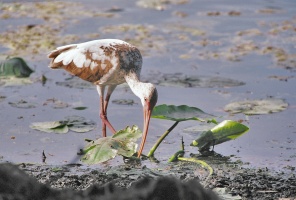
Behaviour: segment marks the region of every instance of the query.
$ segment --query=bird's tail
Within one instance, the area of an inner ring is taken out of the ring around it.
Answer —
[[[64,54],[71,49],[72,49],[76,47],[76,44],[72,44],[70,45],[59,47],[48,54],[48,58],[52,58],[51,63],[50,61],[49,67],[53,69],[61,68],[63,65],[63,59],[59,59],[64,56],[61,55]],[[57,59],[56,59],[57,57],[61,57]]]

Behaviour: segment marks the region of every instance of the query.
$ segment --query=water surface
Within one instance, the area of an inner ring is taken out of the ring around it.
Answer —
[[[217,1],[173,1],[150,8],[144,1],[98,1],[88,0],[81,3],[64,2],[57,8],[52,6],[56,13],[52,21],[40,16],[51,16],[50,12],[44,13],[42,5],[35,13],[25,13],[20,16],[1,17],[0,36],[12,30],[15,31],[26,25],[46,25],[55,29],[49,29],[40,40],[48,34],[56,40],[56,46],[102,38],[116,38],[128,41],[138,46],[143,54],[144,64],[141,78],[154,82],[152,74],[170,74],[179,73],[189,76],[211,76],[234,79],[246,84],[235,87],[200,87],[190,88],[167,86],[157,86],[159,94],[158,104],[190,105],[220,117],[220,121],[226,119],[241,120],[250,127],[250,131],[239,139],[215,147],[215,151],[225,156],[233,155],[252,166],[279,168],[296,165],[295,144],[296,140],[295,123],[296,110],[295,75],[295,43],[295,16],[296,4],[293,0],[283,2],[267,1],[235,1],[231,0]],[[7,97],[0,102],[0,154],[3,161],[41,163],[41,152],[45,150],[48,164],[63,164],[77,161],[76,152],[85,145],[84,138],[101,138],[99,114],[99,96],[94,88],[84,89],[64,87],[56,84],[70,78],[66,72],[47,68],[49,61],[46,56],[50,49],[39,47],[32,48],[35,43],[29,42],[25,50],[11,48],[5,40],[0,47],[2,60],[8,55],[21,56],[36,71],[31,76],[33,84],[22,86],[1,86],[0,95]],[[138,103],[133,105],[119,105],[111,103],[108,112],[109,118],[117,130],[135,124],[142,128],[142,110],[140,100],[126,87],[118,87],[110,99],[131,99]],[[45,133],[30,129],[31,122],[59,120],[71,115],[78,115],[98,122],[97,129],[87,133],[77,133],[57,134]],[[282,112],[265,115],[246,116],[242,114],[230,115],[222,109],[230,102],[236,101],[271,98],[283,98],[289,105],[288,109]],[[182,129],[198,125],[197,121],[181,122],[172,133],[168,136],[155,155],[160,161],[166,161],[176,150],[180,143],[180,139],[183,135],[188,153],[197,153],[197,149],[189,146],[190,142],[197,137],[193,134],[185,133]],[[174,122],[152,119],[148,139],[144,150],[145,154],[156,140]],[[35,108],[23,109],[10,106],[9,102],[15,102],[24,100],[35,103]],[[47,101],[54,98],[67,103],[71,106],[57,110]],[[267,51],[269,47],[285,51],[286,60],[281,58],[277,51]],[[43,86],[38,79],[44,74],[48,79]],[[76,106],[87,106],[86,110],[79,111],[72,108]],[[35,4],[31,2],[23,5]],[[118,163],[122,162],[119,158]]]

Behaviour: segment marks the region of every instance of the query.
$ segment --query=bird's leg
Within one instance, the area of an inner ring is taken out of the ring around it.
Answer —
[[[108,120],[107,117],[107,109],[110,97],[112,93],[116,87],[116,85],[110,85],[108,88],[108,90],[105,98],[104,105],[104,109],[105,117],[107,124],[106,124],[108,127],[112,132],[114,135],[116,132],[116,131]]]
[[[98,94],[99,92],[100,100],[100,117],[102,121],[102,136],[105,137],[106,137],[106,125],[104,121],[104,115],[105,117],[104,110],[104,94],[105,86],[99,86],[98,84],[97,88]]]
[[[102,86],[98,85],[97,88],[98,92],[100,96],[100,117],[102,121],[102,133],[103,137],[106,137],[106,126],[111,130],[113,134],[117,132],[115,130],[108,120],[107,116],[107,112],[108,102],[112,93],[116,86],[110,86],[109,85],[108,90],[105,100],[104,99],[104,94],[105,86]]]

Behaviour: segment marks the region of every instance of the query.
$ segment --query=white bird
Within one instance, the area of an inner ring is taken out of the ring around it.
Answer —
[[[105,39],[101,40],[96,40],[78,44],[72,44],[60,47],[50,53],[47,57],[52,58],[49,67],[53,69],[61,68],[64,69],[73,75],[77,76],[84,80],[91,82],[95,85],[100,96],[100,115],[102,122],[102,133],[105,138],[106,136],[106,125],[113,133],[117,133],[108,120],[107,115],[107,108],[110,97],[116,86],[125,82],[128,84],[134,94],[139,97],[143,106],[144,120],[143,134],[142,139],[138,153],[138,157],[140,157],[145,143],[152,111],[157,101],[158,96],[157,91],[154,85],[150,83],[144,83],[139,80],[142,64],[142,57],[139,50],[134,46],[121,40],[113,39]],[[106,87],[108,87],[106,96],[104,100],[104,92]]]

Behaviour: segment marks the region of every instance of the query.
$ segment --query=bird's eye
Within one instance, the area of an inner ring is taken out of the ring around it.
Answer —
[[[145,96],[144,100],[147,101],[147,98]]]

